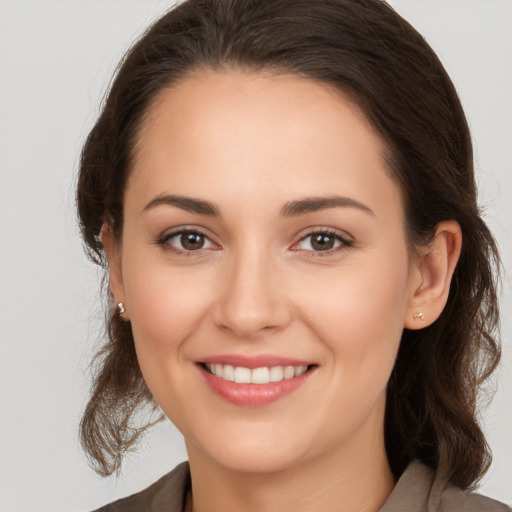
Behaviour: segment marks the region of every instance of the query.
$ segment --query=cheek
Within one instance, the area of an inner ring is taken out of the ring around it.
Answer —
[[[153,356],[158,359],[165,350],[174,351],[198,326],[207,309],[209,287],[204,285],[211,278],[207,272],[196,269],[194,272],[189,272],[184,268],[173,268],[158,259],[158,263],[145,261],[138,258],[129,259],[124,270],[126,292],[133,332],[138,351],[146,349],[153,351]]]
[[[320,340],[327,346],[336,365],[342,365],[344,379],[349,373],[353,383],[361,382],[362,385],[376,379],[380,381],[387,380],[393,366],[404,325],[408,289],[407,258],[392,258],[388,261],[381,255],[379,259],[369,257],[364,264],[351,265],[323,275],[316,274],[303,288],[311,293],[303,292],[300,299],[302,315]]]
[[[125,286],[132,329],[138,361],[145,381],[156,401],[178,428],[186,428],[183,411],[189,411],[194,395],[194,388],[189,386],[184,387],[182,383],[190,380],[187,370],[190,357],[190,342],[208,310],[209,297],[205,294],[211,287],[205,286],[206,275],[201,272],[187,272],[160,264],[151,264],[146,260],[134,259],[126,259]]]

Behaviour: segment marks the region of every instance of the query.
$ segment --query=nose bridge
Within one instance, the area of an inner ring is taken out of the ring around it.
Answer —
[[[216,311],[216,321],[218,325],[228,329],[241,337],[254,338],[270,330],[277,330],[285,326],[290,318],[290,309],[284,291],[280,286],[279,265],[269,248],[262,247],[259,243],[247,243],[233,251],[229,258],[225,269],[224,280],[221,293],[219,293]]]

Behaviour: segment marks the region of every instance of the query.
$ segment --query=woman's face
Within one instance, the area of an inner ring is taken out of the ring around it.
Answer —
[[[111,261],[112,285],[116,300],[123,300],[132,326],[139,363],[148,386],[163,411],[184,434],[191,459],[204,458],[228,468],[245,471],[273,471],[288,468],[330,454],[354,455],[382,447],[386,385],[392,369],[406,318],[412,315],[411,298],[419,283],[418,272],[409,264],[400,191],[386,170],[381,140],[358,109],[348,100],[319,83],[289,75],[274,76],[231,71],[198,73],[162,92],[141,129],[134,165],[125,193],[124,224],[118,262]]]

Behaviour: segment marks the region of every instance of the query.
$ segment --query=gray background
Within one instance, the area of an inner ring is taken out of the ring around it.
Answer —
[[[99,479],[88,467],[77,441],[77,424],[86,399],[88,378],[86,367],[102,329],[98,297],[98,274],[83,256],[75,222],[73,190],[80,147],[98,112],[98,106],[117,62],[132,40],[171,3],[163,0],[0,0],[0,453],[0,510],[4,512],[85,511],[143,488],[186,457],[180,434],[168,423],[160,424],[143,442],[138,453],[129,456],[120,478]],[[481,203],[485,205],[486,219],[497,235],[506,270],[512,269],[512,173],[512,0],[393,0],[393,6],[424,34],[443,60],[460,93],[473,132]],[[512,285],[509,271],[503,285],[503,325],[504,356],[493,404],[484,412],[485,429],[495,456],[493,464],[481,491],[512,504],[511,468],[512,450],[512,356],[511,321]]]

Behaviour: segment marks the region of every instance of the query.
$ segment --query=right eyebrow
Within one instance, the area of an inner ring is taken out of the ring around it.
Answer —
[[[198,199],[189,197],[172,194],[160,194],[155,197],[144,207],[143,212],[147,211],[162,205],[173,206],[192,213],[215,217],[221,217],[220,209],[214,204],[208,201]]]
[[[354,199],[347,197],[330,196],[326,197],[309,197],[287,203],[283,207],[280,213],[281,216],[286,217],[296,216],[331,208],[340,207],[346,207],[355,208],[371,215],[375,215],[373,211],[366,205]]]

